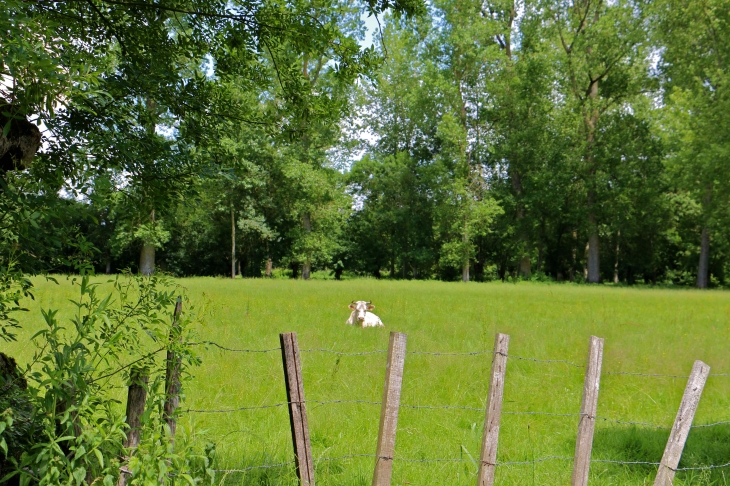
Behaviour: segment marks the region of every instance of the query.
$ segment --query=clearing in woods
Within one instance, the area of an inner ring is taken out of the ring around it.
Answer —
[[[730,293],[719,291],[668,290],[554,284],[470,284],[412,281],[351,280],[347,281],[234,280],[196,278],[179,280],[193,301],[209,300],[212,314],[198,336],[231,348],[262,349],[279,348],[279,332],[298,332],[317,485],[370,485],[374,461],[373,457],[338,457],[375,454],[380,405],[350,401],[380,402],[387,354],[340,355],[311,349],[364,352],[387,349],[389,331],[406,332],[408,340],[392,485],[474,485],[479,456],[491,354],[459,355],[410,354],[415,352],[464,353],[491,350],[496,331],[511,335],[509,355],[567,362],[538,362],[513,358],[508,359],[498,461],[522,463],[497,467],[496,485],[569,485],[583,384],[583,368],[591,334],[606,339],[593,454],[594,461],[659,462],[694,359],[701,359],[712,367],[712,374],[730,374]],[[198,350],[204,362],[186,388],[181,408],[221,410],[286,402],[280,353],[230,353],[211,347]],[[286,406],[221,413],[185,413],[181,418],[178,431],[216,444],[218,470],[291,462],[292,447]],[[76,291],[61,277],[58,286],[37,277],[36,299],[29,314],[23,316],[25,330],[18,343],[3,346],[23,364],[32,353],[27,338],[42,326],[39,308],[61,308],[60,318],[70,315]],[[730,461],[730,425],[722,424],[692,429],[679,468],[724,463]],[[730,376],[710,376],[694,422],[696,426],[730,420]],[[655,465],[593,462],[589,485],[653,484]],[[216,476],[221,484],[296,485],[292,465]],[[360,329],[345,325],[350,300],[372,300],[386,328]],[[730,467],[678,473],[675,484],[729,484]],[[619,371],[681,376],[636,376]],[[513,414],[528,411],[554,414]]]

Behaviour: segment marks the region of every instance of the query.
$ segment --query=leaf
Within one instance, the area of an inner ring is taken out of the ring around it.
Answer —
[[[98,449],[94,449],[93,451],[99,462],[101,468],[105,467],[104,466],[104,461],[103,456],[100,450]]]
[[[86,469],[82,467],[81,467],[74,470],[73,475],[76,480],[76,485],[79,486],[82,484],[86,476]]]

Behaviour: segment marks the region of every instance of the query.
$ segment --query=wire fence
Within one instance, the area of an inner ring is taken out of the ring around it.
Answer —
[[[189,414],[219,414],[266,410],[287,407],[293,404],[304,404],[317,407],[346,404],[358,404],[382,406],[382,402],[374,400],[303,400],[219,409],[183,409],[178,412]],[[365,453],[355,453],[338,456],[314,458],[315,464],[359,459],[382,460],[407,463],[471,463],[476,466],[479,462],[471,457],[437,458],[414,458],[395,455],[391,457]],[[486,404],[479,406],[400,403],[399,407],[403,409],[422,410],[449,410],[470,411],[484,413]],[[552,461],[572,462],[576,458],[556,455],[549,455],[528,460],[496,461],[495,467],[527,466]],[[672,424],[661,424],[619,419],[597,415],[592,418],[598,421],[624,426],[642,427],[668,431],[672,428]],[[214,348],[223,352],[256,354],[263,353],[281,352],[281,348],[254,349],[234,348],[211,341],[201,341],[187,344]],[[388,353],[387,349],[381,349],[362,351],[347,351],[324,348],[300,349],[300,353],[322,353],[340,356],[357,356],[380,355]],[[408,351],[407,355],[435,357],[462,357],[495,355],[495,351],[487,350],[466,352]],[[564,413],[533,410],[508,410],[500,412],[504,415],[525,416],[536,416],[580,419],[586,414],[578,413]],[[545,359],[508,354],[504,354],[508,359],[550,365],[564,365],[584,371],[587,367],[568,360],[558,359]],[[235,469],[213,469],[216,473],[227,474],[247,473],[252,471],[295,466],[296,460],[277,463],[256,465]],[[617,376],[631,376],[664,379],[688,379],[688,375],[680,375],[626,371],[605,371],[602,375]],[[605,459],[590,459],[590,463],[624,466],[660,466],[660,462]],[[676,467],[672,471],[699,471],[729,468],[729,463],[703,465],[687,467]],[[691,425],[691,429],[703,429],[720,426],[730,425],[730,419],[708,423]],[[730,374],[721,373],[708,375],[716,377],[726,377]]]

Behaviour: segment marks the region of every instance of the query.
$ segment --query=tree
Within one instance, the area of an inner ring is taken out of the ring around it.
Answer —
[[[587,270],[587,282],[598,283],[600,279],[599,225],[600,221],[596,176],[600,170],[595,154],[600,134],[599,129],[600,117],[610,110],[620,108],[642,92],[647,83],[644,47],[646,43],[642,6],[629,1],[607,2],[588,0],[575,1],[546,4],[546,11],[552,22],[557,51],[561,53],[560,64],[560,82],[569,103],[567,107],[580,117],[580,125],[575,126],[582,136],[582,143],[577,148],[575,156],[580,158],[580,176],[585,186],[585,218],[588,235]]]
[[[710,280],[710,249],[712,236],[726,216],[723,210],[729,202],[730,173],[727,166],[730,161],[730,69],[728,65],[730,46],[724,41],[730,34],[730,6],[724,1],[706,0],[690,4],[668,0],[658,2],[656,37],[663,52],[660,66],[663,77],[666,112],[665,132],[673,150],[667,162],[669,171],[679,189],[688,193],[702,208],[697,227],[700,239],[696,284],[697,288],[707,288]]]

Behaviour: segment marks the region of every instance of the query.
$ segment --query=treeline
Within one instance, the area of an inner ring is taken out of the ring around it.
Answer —
[[[514,1],[439,0],[429,4],[384,2],[364,9],[349,1],[300,5],[289,12],[267,12],[266,29],[236,30],[236,24],[213,16],[201,27],[202,14],[107,5],[102,10],[76,5],[56,8],[82,9],[86,22],[63,27],[98,40],[84,45],[88,53],[69,40],[79,64],[96,66],[96,77],[89,83],[90,70],[67,71],[79,77],[68,82],[64,108],[53,115],[37,103],[22,105],[23,91],[6,94],[8,105],[24,116],[39,113],[50,133],[30,169],[5,174],[23,199],[39,205],[47,234],[34,234],[29,217],[9,232],[27,226],[25,244],[6,237],[12,255],[29,270],[69,270],[81,260],[103,273],[129,268],[148,274],[157,268],[179,275],[263,276],[284,267],[292,277],[309,278],[312,270],[329,270],[337,279],[343,272],[387,278],[478,280],[525,278],[588,282],[669,283],[702,287],[724,285],[730,266],[729,202],[730,180],[730,4],[724,0]],[[362,49],[363,11],[380,16],[373,48]],[[147,17],[148,26],[136,25],[130,10]],[[18,1],[17,9],[34,9]]]

